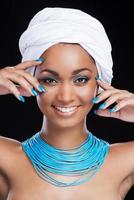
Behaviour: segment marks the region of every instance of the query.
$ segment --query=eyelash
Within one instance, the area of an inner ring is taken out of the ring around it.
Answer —
[[[52,78],[47,77],[49,78],[45,78],[41,80],[43,82],[50,85],[52,83],[53,86],[53,83],[51,82],[51,83],[46,81],[50,80],[48,81],[52,80],[50,81],[54,81],[58,82],[54,79]],[[82,85],[87,83],[90,79],[87,77],[79,77],[79,78],[74,81],[76,81],[81,79],[86,81],[84,82],[81,81],[80,84],[80,86],[82,82]],[[78,84],[79,84],[79,83],[78,82]],[[54,83],[54,85],[55,85],[55,84]]]

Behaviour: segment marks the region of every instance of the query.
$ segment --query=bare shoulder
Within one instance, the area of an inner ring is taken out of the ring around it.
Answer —
[[[129,165],[133,172],[134,172],[134,141],[129,141],[131,142],[117,143],[111,144],[111,149],[113,153],[114,154],[115,154],[120,157],[120,159],[124,160],[126,163],[127,164]]]
[[[5,144],[9,144],[10,142],[11,145],[16,143],[20,143],[20,142],[14,139],[6,137],[0,136],[0,146],[4,144],[5,146]]]
[[[10,164],[13,163],[14,159],[15,159],[18,152],[20,148],[21,144],[20,142],[14,139],[9,138],[1,136],[0,137],[0,171],[2,171],[2,172],[6,169],[9,170],[11,166]],[[10,166],[9,169],[8,168],[8,166]]]
[[[20,148],[20,142],[14,139],[4,137],[0,136],[0,199],[6,199],[8,194],[9,186],[9,182],[8,175],[11,174],[12,169],[14,169],[14,164],[16,160],[17,154]]]
[[[124,178],[124,180],[126,179],[130,182],[131,186],[134,185],[134,141],[129,141],[131,142],[118,143],[112,144],[110,145],[111,155],[112,158],[115,163],[114,165],[120,170],[120,174],[123,174]]]

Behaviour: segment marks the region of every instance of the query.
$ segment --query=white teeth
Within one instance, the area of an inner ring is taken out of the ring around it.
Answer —
[[[62,112],[70,112],[74,111],[77,107],[66,108],[56,107],[55,106],[56,109]]]

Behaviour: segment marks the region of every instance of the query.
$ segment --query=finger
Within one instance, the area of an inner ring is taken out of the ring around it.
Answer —
[[[99,86],[105,90],[108,89],[112,89],[115,88],[108,83],[101,81],[101,79],[98,79],[96,80]]]
[[[16,72],[12,73],[12,75],[10,72],[10,77],[7,77],[9,80],[14,82],[18,84],[19,84],[20,87],[22,87],[27,91],[33,96],[37,96],[38,94],[33,88],[33,86],[24,78],[26,77],[24,77],[18,73],[14,73]]]
[[[19,91],[21,96],[30,97],[31,97],[31,93],[26,90],[25,89],[21,87],[17,87],[17,88]]]
[[[120,119],[121,117],[121,109],[126,107],[129,106],[133,106],[134,108],[134,94],[130,93],[132,94],[132,96],[128,98],[128,97],[122,100],[115,106],[111,109],[107,109],[107,108],[103,110],[104,109],[98,109],[94,111],[94,113],[100,116],[107,117],[111,117]]]
[[[134,94],[131,93],[131,97],[127,97],[122,100],[113,108],[112,107],[113,111],[111,112],[116,112],[127,106],[134,106]]]
[[[108,109],[103,110],[99,109],[100,110],[96,110],[93,112],[99,116],[104,117],[120,118],[119,117],[120,115],[120,111],[114,112],[110,112],[110,110]]]
[[[112,89],[110,90],[106,90],[104,91],[94,98],[92,100],[93,103],[98,103],[106,99],[112,95],[116,93],[120,93],[122,91],[117,89],[116,89]]]
[[[42,64],[40,63],[44,62],[44,58],[42,58],[35,60],[25,61],[21,63],[19,63],[19,64],[14,67],[16,68],[23,69],[24,70],[37,65]]]
[[[117,103],[118,106],[119,102],[121,102],[124,98],[124,100],[131,97],[133,95],[130,93],[125,91],[123,92],[119,94],[119,93],[114,95],[109,98],[107,98],[109,99],[105,101],[106,104],[106,108],[113,104],[113,103]],[[116,109],[117,111],[117,108]]]
[[[44,91],[43,89],[43,85],[41,90],[41,86],[38,80],[30,74],[26,72],[23,70],[17,70],[17,73],[22,76],[27,80],[30,85],[31,83],[31,89],[34,87],[37,91],[41,92],[45,92],[46,91],[44,87]]]
[[[23,97],[21,96],[19,91],[12,81],[11,81],[7,79],[5,79],[3,78],[1,82],[1,86],[5,87],[5,89],[6,87],[9,92],[10,93],[14,94],[15,97],[19,100],[24,102],[25,101]]]
[[[123,99],[129,97],[131,97],[131,93],[130,93],[127,91],[119,90],[118,93],[113,94],[115,93],[113,93],[104,103],[100,105],[99,109],[104,109],[108,107],[114,103],[117,103]],[[115,90],[114,92],[116,92]]]

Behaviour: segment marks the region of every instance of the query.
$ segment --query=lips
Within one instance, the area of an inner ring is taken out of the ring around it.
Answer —
[[[67,112],[71,112],[75,110],[76,108],[77,110],[77,106],[71,107],[58,107],[54,106],[56,109],[64,113]]]
[[[52,105],[54,106],[51,107],[53,107],[55,112],[60,115],[63,116],[69,116],[77,112],[79,106],[65,107],[61,107]]]

